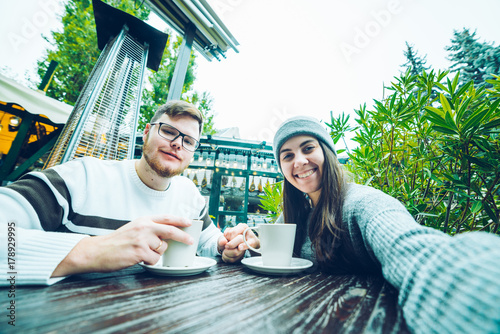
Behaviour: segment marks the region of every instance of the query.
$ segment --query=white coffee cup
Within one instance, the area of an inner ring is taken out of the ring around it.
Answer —
[[[252,250],[262,255],[263,264],[264,266],[285,267],[290,267],[292,258],[295,238],[296,224],[259,224],[255,227],[248,227],[243,233],[243,238],[246,245]],[[256,249],[249,245],[246,238],[246,233],[250,230],[258,230],[258,232],[260,243],[260,248]]]
[[[192,226],[179,228],[190,235],[194,239],[194,243],[192,245],[188,245],[184,243],[173,240],[167,240],[168,245],[167,249],[162,256],[161,264],[165,267],[189,267],[193,265],[196,256],[196,252],[198,247],[199,240],[203,225],[203,220],[192,220]]]

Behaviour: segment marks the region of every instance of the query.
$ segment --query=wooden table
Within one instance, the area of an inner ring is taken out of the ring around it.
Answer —
[[[268,276],[254,273],[240,264],[230,265],[220,263],[200,275],[187,277],[171,277],[155,276],[138,266],[110,274],[93,274],[74,276],[49,287],[16,287],[16,327],[7,326],[3,310],[0,326],[0,332],[35,333],[239,333],[409,333],[397,302],[397,291],[379,276],[339,275],[327,275],[317,272],[288,276]],[[8,301],[5,289],[0,289],[2,310]]]

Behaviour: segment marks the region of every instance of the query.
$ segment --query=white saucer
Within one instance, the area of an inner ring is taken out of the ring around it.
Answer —
[[[292,274],[298,273],[304,271],[305,269],[309,268],[314,264],[310,261],[305,259],[297,258],[292,258],[291,267],[286,267],[264,266],[263,264],[262,257],[249,257],[251,258],[246,258],[241,261],[242,264],[252,270],[259,273],[275,275]]]
[[[148,271],[155,274],[165,276],[187,276],[196,275],[204,272],[217,263],[217,261],[211,258],[203,257],[196,257],[193,266],[187,267],[163,267],[159,261],[154,265],[147,265],[143,263],[139,264]]]

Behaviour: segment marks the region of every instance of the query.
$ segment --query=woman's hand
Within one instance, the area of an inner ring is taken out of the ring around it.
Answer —
[[[229,263],[233,263],[238,261],[242,259],[248,247],[243,240],[243,233],[248,226],[245,224],[239,223],[236,227],[232,228],[226,228],[224,233],[224,237],[227,241],[222,256],[223,261]],[[257,248],[260,246],[260,241],[251,230],[247,232],[246,239],[247,241],[252,247]]]

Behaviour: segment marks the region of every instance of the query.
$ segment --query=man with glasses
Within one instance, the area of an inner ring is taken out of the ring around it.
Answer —
[[[210,219],[205,201],[191,180],[180,175],[189,164],[198,146],[202,125],[202,115],[193,105],[182,101],[171,101],[159,108],[143,132],[143,154],[139,160],[105,161],[90,157],[76,159],[43,171],[30,173],[8,186],[0,188],[0,234],[2,246],[7,244],[9,230],[13,230],[16,236],[16,258],[17,284],[51,284],[71,274],[94,272],[108,272],[121,269],[140,263],[155,264],[168,246],[169,240],[175,240],[189,244],[193,242],[190,236],[177,227],[189,226],[191,219],[203,219],[204,224],[197,252],[202,256],[214,257],[220,254],[225,262],[236,262],[244,256],[244,250],[238,250],[239,239],[228,241],[214,225]],[[0,255],[1,285],[9,282],[3,278],[8,272],[8,257],[5,246]]]

